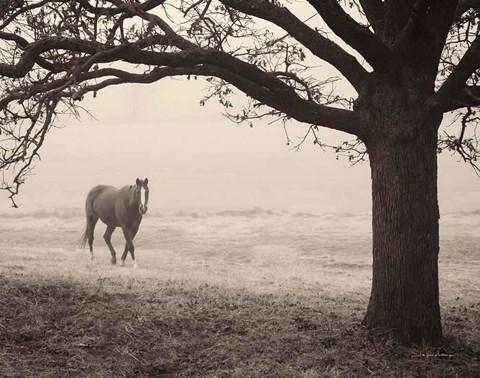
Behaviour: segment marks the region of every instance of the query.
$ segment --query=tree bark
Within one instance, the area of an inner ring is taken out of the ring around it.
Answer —
[[[390,116],[386,116],[382,130],[389,126],[389,136],[372,137],[366,142],[369,154],[372,178],[373,256],[373,274],[371,295],[363,325],[370,329],[390,334],[397,340],[404,344],[424,344],[435,345],[442,341],[442,333],[439,303],[438,268],[439,238],[439,214],[437,194],[437,129],[442,117],[422,114],[405,128],[387,123],[398,122],[399,117],[392,121],[391,114],[400,111],[391,108]],[[395,138],[395,128],[411,131]]]

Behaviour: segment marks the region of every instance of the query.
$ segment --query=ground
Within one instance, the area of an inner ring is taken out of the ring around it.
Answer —
[[[367,305],[371,280],[371,236],[369,215],[285,213],[254,209],[250,211],[228,211],[212,214],[181,213],[169,215],[149,214],[145,217],[136,240],[138,269],[133,269],[129,257],[126,267],[111,266],[109,252],[102,239],[104,227],[100,222],[96,229],[95,250],[96,260],[91,262],[89,253],[78,247],[85,222],[78,212],[40,213],[23,216],[3,216],[0,223],[2,259],[0,268],[0,370],[1,377],[288,377],[432,376],[475,377],[480,370],[480,276],[480,213],[442,214],[441,225],[440,281],[442,315],[445,343],[439,349],[419,346],[408,348],[397,345],[385,335],[373,335],[359,326]],[[122,233],[117,229],[113,241],[119,255],[123,249]]]

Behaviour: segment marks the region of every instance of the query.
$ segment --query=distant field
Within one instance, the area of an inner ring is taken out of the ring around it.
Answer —
[[[99,222],[94,243],[96,262],[91,262],[87,251],[79,249],[78,242],[84,227],[84,218],[75,212],[50,214],[40,213],[18,217],[3,217],[0,224],[2,259],[0,267],[0,377],[196,376],[215,377],[275,376],[288,377],[386,376],[477,376],[480,367],[480,213],[443,214],[441,225],[440,286],[446,344],[440,349],[405,349],[385,340],[371,339],[359,325],[367,304],[371,279],[371,236],[369,215],[277,213],[255,209],[242,212],[229,211],[213,214],[182,214],[146,216],[136,239],[138,269],[132,269],[130,257],[125,268],[110,265],[109,253],[102,237],[105,227]],[[125,240],[117,229],[113,242],[119,256]]]

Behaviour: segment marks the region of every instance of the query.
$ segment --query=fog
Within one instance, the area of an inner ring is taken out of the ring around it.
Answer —
[[[286,145],[285,130],[280,122],[269,124],[267,120],[255,122],[253,129],[247,125],[236,125],[221,115],[222,108],[213,102],[203,107],[199,105],[205,85],[202,81],[195,81],[165,79],[159,83],[147,86],[137,85],[105,89],[94,101],[89,94],[82,104],[96,119],[84,113],[80,121],[64,115],[57,123],[63,128],[52,129],[46,141],[34,175],[30,176],[17,199],[21,209],[13,210],[5,193],[1,193],[0,204],[2,212],[30,212],[39,210],[82,209],[87,191],[96,184],[110,184],[118,187],[133,184],[137,177],[148,177],[151,191],[149,208],[157,212],[197,211],[203,212],[260,207],[265,209],[319,213],[360,213],[371,212],[369,162],[351,166],[345,158],[337,159],[333,151],[323,151],[308,139],[298,150]],[[439,191],[441,212],[469,211],[479,208],[477,200],[480,189],[480,181],[471,168],[454,157],[443,154],[439,156]],[[333,144],[343,140],[352,140],[351,136],[322,128],[320,135],[323,139]],[[290,138],[299,141],[306,131],[306,126],[292,122],[287,128]],[[243,96],[238,96],[235,103],[242,104]]]

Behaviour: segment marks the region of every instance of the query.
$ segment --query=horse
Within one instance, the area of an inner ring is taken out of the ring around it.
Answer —
[[[106,185],[97,185],[90,190],[87,196],[85,204],[86,220],[86,228],[81,240],[81,243],[84,249],[88,241],[92,261],[94,258],[93,249],[94,231],[98,218],[108,226],[103,236],[111,254],[111,264],[116,264],[116,253],[111,242],[111,236],[117,227],[121,227],[126,241],[125,248],[121,258],[121,266],[124,266],[128,252],[130,252],[133,262],[133,267],[138,268],[135,258],[133,240],[138,231],[143,215],[147,213],[149,196],[148,177],[143,180],[137,178],[135,185],[128,185],[118,189],[112,186]]]

